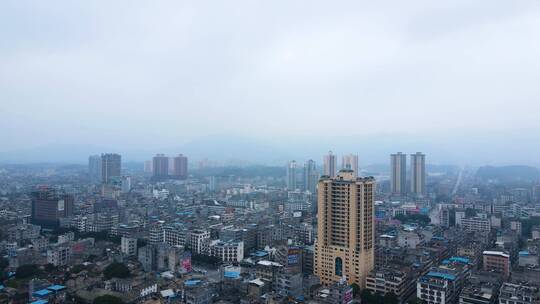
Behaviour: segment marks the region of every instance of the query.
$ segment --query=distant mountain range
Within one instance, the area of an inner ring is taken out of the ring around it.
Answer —
[[[105,152],[121,153],[123,162],[149,160],[157,153],[164,153],[171,156],[181,153],[188,156],[192,164],[205,159],[219,164],[240,166],[258,164],[284,166],[287,161],[294,160],[301,162],[308,159],[316,160],[318,166],[322,166],[322,157],[331,149],[338,157],[338,162],[341,162],[341,155],[352,153],[359,155],[359,166],[363,169],[378,172],[389,170],[377,166],[366,168],[367,164],[389,164],[389,154],[401,151],[408,154],[420,151],[426,154],[426,163],[434,165],[448,164],[477,166],[488,165],[505,165],[520,164],[540,166],[540,162],[532,155],[540,154],[540,145],[535,140],[514,134],[503,134],[504,138],[492,135],[482,135],[482,141],[478,140],[478,136],[439,136],[431,137],[413,136],[405,134],[378,134],[380,135],[359,136],[312,137],[308,138],[248,137],[229,135],[217,135],[196,137],[190,140],[178,141],[153,142],[145,139],[137,143],[117,141],[119,142],[86,143],[80,138],[70,144],[61,143],[38,146],[16,147],[4,146],[0,148],[0,163],[34,163],[45,162],[86,164],[90,155]],[[512,145],[508,144],[508,138],[512,138]]]

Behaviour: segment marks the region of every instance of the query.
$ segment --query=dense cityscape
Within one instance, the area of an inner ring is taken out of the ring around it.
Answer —
[[[540,283],[540,170],[528,166],[484,167],[479,168],[429,165],[429,155],[418,153],[392,153],[386,165],[362,166],[361,156],[354,154],[338,156],[330,151],[318,160],[292,161],[281,167],[256,165],[234,166],[219,165],[207,160],[191,163],[187,156],[158,154],[143,163],[123,163],[121,154],[109,153],[89,156],[87,165],[3,165],[0,170],[1,268],[0,302],[5,303],[379,303],[507,303],[538,303]]]
[[[0,304],[540,304],[540,1],[446,0],[369,1],[281,0],[261,1],[141,0],[0,0]]]

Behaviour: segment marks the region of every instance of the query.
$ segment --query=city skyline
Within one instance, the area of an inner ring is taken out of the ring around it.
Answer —
[[[430,155],[429,163],[441,165],[466,165],[475,166],[492,165],[496,166],[511,165],[528,165],[540,167],[540,161],[531,156],[537,148],[528,146],[538,144],[532,138],[518,133],[485,134],[483,141],[478,141],[464,137],[455,136],[453,141],[443,137],[432,140],[428,143],[426,139],[403,136],[396,140],[384,135],[361,138],[351,137],[335,137],[331,139],[305,140],[275,142],[252,138],[211,136],[198,139],[177,147],[172,145],[162,148],[148,146],[137,148],[130,146],[111,146],[88,143],[83,145],[49,145],[35,149],[31,148],[9,152],[0,152],[0,163],[9,164],[51,163],[78,164],[88,163],[88,155],[110,151],[122,154],[126,162],[140,162],[148,160],[159,151],[169,155],[175,155],[178,151],[182,151],[196,162],[208,159],[220,162],[235,162],[242,161],[249,164],[272,165],[281,165],[288,160],[295,159],[299,161],[318,158],[322,152],[330,149],[340,155],[351,153],[358,154],[363,165],[386,164],[388,154],[400,150],[406,153],[421,151]],[[481,150],[480,145],[485,147],[485,141],[490,141],[489,150]],[[516,143],[509,145],[503,141],[509,137]]]
[[[0,192],[0,303],[64,304],[270,304],[540,304],[540,99],[540,1],[350,1],[175,1],[105,0],[75,1],[0,0]]]

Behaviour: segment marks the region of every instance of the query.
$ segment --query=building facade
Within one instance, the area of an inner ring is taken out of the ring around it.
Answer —
[[[304,163],[303,180],[304,186],[303,190],[311,192],[313,194],[315,194],[319,176],[319,174],[316,168],[316,164],[314,160],[309,160]]]
[[[347,155],[343,155],[342,158],[342,169],[353,170],[354,176],[357,177],[359,176],[358,157],[358,155],[353,154],[349,154]]]
[[[187,179],[188,175],[188,159],[185,155],[179,154],[173,158],[173,172],[172,174],[175,178],[180,179]]]
[[[494,271],[503,275],[504,278],[508,278],[510,274],[510,255],[501,251],[483,251],[482,255],[483,257],[483,270],[488,271]]]
[[[210,232],[206,230],[202,229],[195,229],[189,233],[187,240],[187,246],[191,249],[193,253],[198,254],[207,254],[209,250],[210,236]]]
[[[406,154],[399,152],[395,154],[391,154],[391,191],[392,195],[401,196],[406,194]]]
[[[540,303],[540,293],[538,290],[538,288],[519,284],[503,283],[500,289],[499,298],[499,304],[535,304]]]
[[[286,173],[286,185],[288,190],[296,190],[297,188],[297,179],[296,174],[297,164],[295,160],[291,161],[287,164]]]
[[[461,226],[463,230],[471,232],[488,232],[491,230],[491,226],[490,221],[488,218],[476,217],[472,217],[474,218],[467,218],[461,219]]]
[[[410,180],[411,188],[411,193],[417,195],[425,195],[426,192],[425,185],[426,174],[425,169],[425,155],[419,152],[411,155],[411,171],[410,169],[411,175],[411,182]]]
[[[101,183],[108,184],[121,177],[121,155],[112,153],[101,154],[101,167],[102,165],[101,174],[102,174]]]
[[[350,284],[355,283],[362,287],[365,286],[366,277],[374,266],[374,198],[375,182],[373,178],[356,178],[351,170],[342,170],[336,178],[324,177],[319,181],[318,190],[318,237],[315,243],[315,273],[320,279],[322,284],[327,285],[337,282],[344,278]]]
[[[242,241],[238,242],[231,241],[225,242],[219,240],[215,240],[210,245],[210,255],[219,258],[223,262],[239,262],[243,259],[244,255],[244,244]]]
[[[126,255],[132,256],[137,254],[137,240],[136,238],[122,237],[121,240],[121,252]]]
[[[324,163],[323,171],[323,175],[328,176],[332,178],[336,176],[337,169],[336,156],[330,150],[328,154],[324,156],[324,160],[323,165]]]
[[[157,155],[153,157],[153,178],[156,179],[164,179],[168,178],[169,174],[169,158],[163,154],[157,154]]]
[[[89,178],[92,183],[100,183],[101,181],[102,176],[101,169],[102,171],[101,156],[99,155],[91,155],[93,156],[89,156],[88,164],[88,168]]]
[[[32,223],[45,227],[50,228],[58,227],[60,219],[73,215],[74,203],[74,197],[49,188],[42,188],[32,194],[31,219]]]

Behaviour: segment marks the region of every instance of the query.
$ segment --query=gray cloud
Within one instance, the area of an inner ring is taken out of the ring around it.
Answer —
[[[352,136],[395,136],[440,140],[442,136],[477,134],[466,142],[483,140],[478,134],[510,132],[528,135],[532,141],[538,141],[540,103],[537,85],[540,68],[540,5],[537,1],[384,1],[380,2],[346,1],[335,3],[324,1],[13,1],[0,2],[0,138],[3,152],[55,144],[89,144],[129,149],[181,146],[198,138],[212,135],[239,136],[274,142],[331,138],[336,134]],[[523,149],[537,149],[523,140]],[[513,138],[502,138],[510,144]]]

